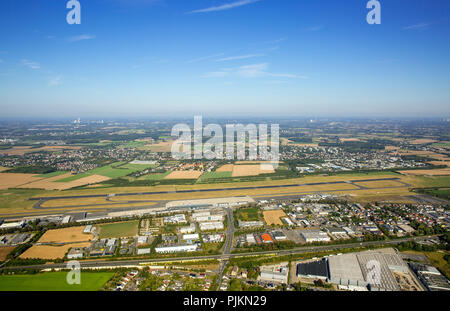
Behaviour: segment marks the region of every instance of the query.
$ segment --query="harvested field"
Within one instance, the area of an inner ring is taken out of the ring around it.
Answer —
[[[232,172],[233,170],[234,165],[232,164],[228,164],[224,165],[217,169],[216,172]]]
[[[276,225],[283,225],[283,224],[280,218],[282,217],[286,217],[286,214],[281,210],[271,210],[269,211],[264,211],[263,213],[264,219],[267,224],[269,226],[273,224]]]
[[[414,145],[427,144],[433,143],[437,142],[437,140],[431,139],[417,139],[409,141],[409,143]]]
[[[401,155],[407,155],[405,156],[412,155],[423,156],[428,157],[439,160],[443,160],[447,159],[447,156],[443,154],[435,153],[437,152],[427,151],[420,151],[404,150],[400,150],[399,153]]]
[[[84,234],[83,231],[85,227],[83,225],[78,227],[71,227],[67,228],[50,230],[44,233],[44,235],[40,238],[38,242],[43,243],[63,243],[84,242],[89,241],[93,238],[93,234]]]
[[[198,171],[174,171],[167,176],[163,178],[166,179],[198,179],[202,174],[202,172]]]
[[[0,247],[0,261],[4,261],[9,253],[15,249],[15,246],[3,246],[5,247]]]
[[[437,176],[441,176],[450,175],[450,168],[445,168],[445,169],[425,170],[416,170],[398,171],[398,172],[402,174],[409,175],[417,176],[422,175]]]
[[[275,171],[272,165],[268,164],[264,164],[262,165],[235,165],[233,168],[232,178],[233,177],[252,176],[256,176],[262,174],[267,174],[274,173]]]
[[[427,162],[433,165],[440,166],[440,165],[444,165],[448,167],[450,167],[450,161],[429,161],[431,162]]]
[[[18,146],[9,149],[1,150],[0,154],[1,153],[6,154],[9,156],[21,156],[27,153],[37,152],[44,151],[55,151],[67,149],[68,150],[77,150],[82,148],[78,146],[48,146],[37,148],[33,148],[30,146]]]
[[[400,148],[401,147],[393,146],[385,146],[385,150],[388,151],[399,150]]]
[[[87,243],[75,243],[62,245],[58,246],[42,245],[34,245],[19,256],[19,258],[26,259],[33,259],[35,258],[52,260],[57,259],[62,259],[70,248],[77,247],[89,247],[91,243],[85,242]]]
[[[70,177],[72,175],[69,173],[65,173],[67,174],[60,175],[35,181],[30,182],[26,184],[20,186],[20,188],[35,189],[56,190],[61,186],[61,183],[56,183],[55,181],[62,178]]]
[[[362,141],[358,138],[340,138],[340,141],[343,142],[359,142]]]
[[[92,175],[90,176],[85,177],[69,182],[55,182],[56,185],[56,183],[60,184],[55,186],[54,190],[64,190],[86,185],[99,183],[105,181],[110,180],[110,178],[108,177],[103,176],[99,175]]]
[[[27,183],[39,180],[40,179],[35,176],[38,176],[33,174],[11,173],[0,173],[0,189],[3,189],[14,188]]]
[[[138,147],[139,150],[144,150],[154,152],[171,152],[173,141],[168,141],[166,142],[160,142],[156,144],[149,144],[142,146]]]

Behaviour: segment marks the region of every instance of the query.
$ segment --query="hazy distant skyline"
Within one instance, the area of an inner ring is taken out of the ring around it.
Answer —
[[[79,0],[82,6],[82,25],[66,24],[66,0],[1,0],[0,5],[0,103],[1,117],[96,118],[132,117],[235,116],[383,117],[450,117],[450,2],[445,0],[382,0],[382,25],[366,24],[366,0],[331,1],[268,0]]]

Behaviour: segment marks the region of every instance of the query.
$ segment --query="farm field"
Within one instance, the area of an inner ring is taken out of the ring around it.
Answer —
[[[225,178],[230,178],[232,177],[232,173],[231,171],[227,171],[221,172],[216,171],[212,172],[206,172],[201,175],[200,180],[214,179]]]
[[[65,171],[55,171],[55,172],[44,174],[42,174],[35,177],[42,178],[50,178],[63,175],[69,173]]]
[[[0,189],[3,189],[14,188],[27,183],[39,180],[39,179],[36,175],[32,174],[14,173],[0,173]]]
[[[78,150],[82,148],[79,146],[46,146],[38,148],[33,148],[30,146],[18,146],[8,149],[2,150],[2,153],[6,154],[9,156],[17,156],[17,155],[21,156],[27,153],[45,151],[57,151],[66,149],[67,150]]]
[[[165,177],[163,178],[166,179],[198,179],[202,174],[202,172],[198,171],[174,171]]]
[[[283,225],[283,224],[280,218],[282,217],[286,217],[286,214],[281,210],[271,210],[267,211],[263,211],[263,216],[265,221],[269,226],[273,224],[276,225]]]
[[[112,272],[85,272],[81,274],[81,285],[69,285],[66,280],[67,274],[66,272],[46,272],[48,273],[43,273],[28,275],[0,275],[0,291],[97,291],[115,274]]]
[[[1,246],[0,249],[0,262],[5,260],[8,254],[15,249],[15,246]]]
[[[164,179],[167,176],[172,172],[170,171],[169,171],[165,173],[155,173],[142,176],[137,179],[138,180],[155,180],[155,181]]]
[[[173,141],[164,141],[166,142],[161,142],[154,144],[148,144],[138,147],[139,151],[140,150],[155,152],[170,152],[171,150]]]
[[[417,139],[409,141],[409,143],[414,145],[423,144],[428,144],[437,142],[436,140],[432,139],[428,139],[424,138],[426,139]]]
[[[444,169],[440,169],[422,170],[415,170],[399,171],[397,172],[407,175],[412,175],[417,176],[422,175],[437,176],[450,175],[450,168],[442,168]]]
[[[265,165],[266,164],[261,165],[257,164],[258,165],[235,165],[233,166],[232,177],[254,176],[256,176],[262,174],[270,174],[275,172],[272,165],[269,164]]]
[[[216,172],[232,172],[233,170],[234,165],[232,164],[226,164],[222,166],[218,168],[217,168]]]
[[[83,243],[74,243],[54,246],[52,245],[34,245],[28,249],[18,257],[20,258],[25,259],[45,259],[49,260],[62,259],[69,250],[70,248],[77,247],[87,247],[91,245],[88,241]]]
[[[105,224],[99,226],[99,239],[108,238],[131,237],[136,236],[138,227],[139,221],[132,221],[128,222],[121,222],[117,223]]]
[[[93,234],[87,234],[83,233],[84,226],[79,226],[77,227],[71,227],[67,228],[50,230],[45,232],[43,236],[40,238],[38,242],[43,243],[65,243],[82,242],[89,241],[93,238]]]

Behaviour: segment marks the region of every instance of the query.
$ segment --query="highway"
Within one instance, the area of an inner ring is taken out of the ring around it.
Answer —
[[[137,266],[154,263],[170,262],[179,261],[216,259],[226,261],[232,258],[243,257],[251,257],[265,255],[274,255],[279,256],[312,252],[332,251],[349,248],[354,248],[374,246],[392,246],[403,242],[424,240],[439,236],[437,235],[429,235],[431,236],[415,237],[400,239],[355,243],[331,245],[309,246],[299,247],[287,250],[280,250],[244,253],[240,253],[228,254],[224,253],[220,255],[185,257],[163,258],[128,260],[106,260],[80,261],[81,268],[107,268],[122,267]],[[65,263],[60,264],[49,264],[24,266],[4,267],[1,269],[58,269],[67,268]]]
[[[228,226],[227,230],[226,239],[224,246],[222,257],[222,260],[219,268],[218,277],[218,284],[221,284],[223,276],[224,271],[228,263],[229,256],[231,253],[232,248],[233,244],[234,232],[235,232],[234,223],[233,210],[230,208],[226,208],[227,215],[228,219]]]

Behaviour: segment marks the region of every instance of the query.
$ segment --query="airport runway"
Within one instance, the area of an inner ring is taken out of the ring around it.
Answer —
[[[364,182],[389,181],[395,181],[404,185],[405,188],[411,186],[401,181],[400,178],[380,178],[376,179],[368,179],[344,181],[321,182],[317,183],[294,184],[261,186],[245,187],[220,188],[189,190],[170,191],[152,192],[128,193],[122,193],[114,194],[114,197],[136,196],[151,195],[166,194],[168,195],[178,193],[176,194],[185,193],[203,193],[212,192],[233,191],[250,190],[271,189],[290,188],[295,187],[324,185],[343,184],[352,184]],[[30,198],[31,201],[39,201],[43,202],[52,200],[67,199],[97,198],[102,198],[111,199],[111,194],[99,194],[97,195],[64,196],[44,197],[38,197]],[[372,189],[356,185],[354,185],[362,189]]]

